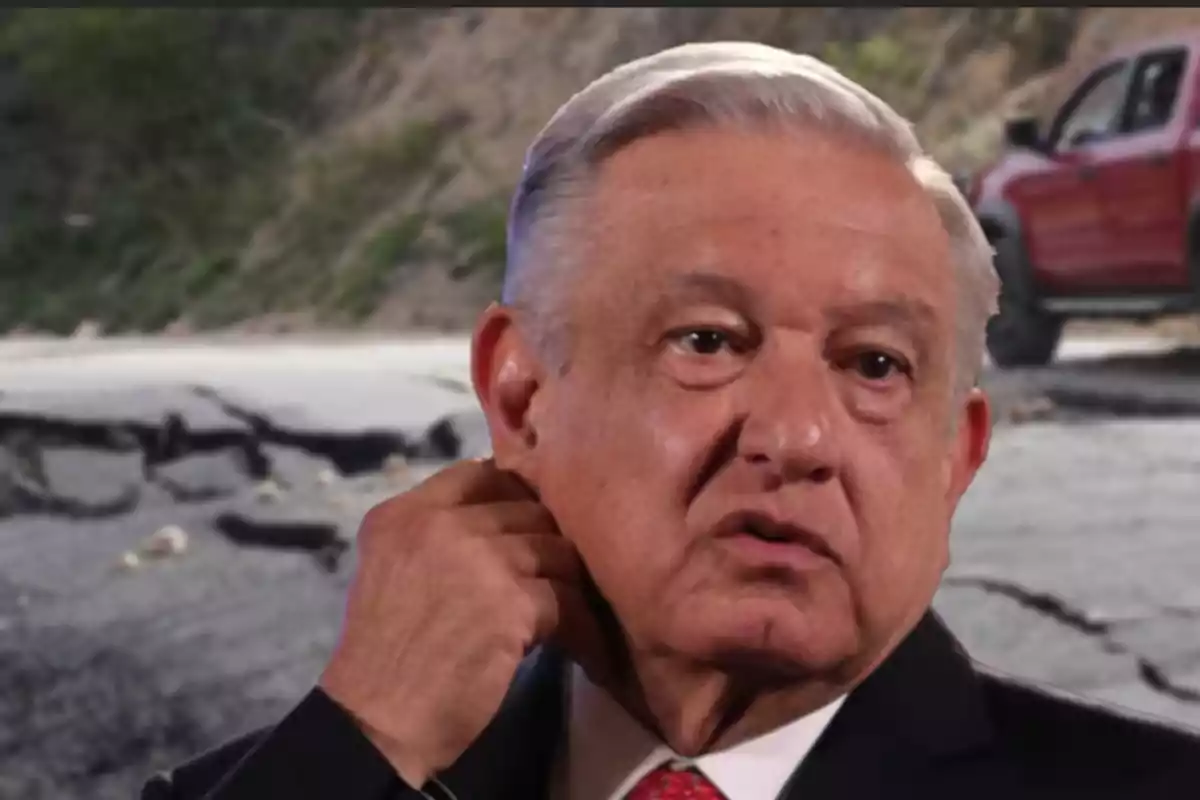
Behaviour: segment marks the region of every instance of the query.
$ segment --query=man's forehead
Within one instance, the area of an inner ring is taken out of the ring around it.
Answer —
[[[663,228],[686,226],[750,226],[784,233],[790,230],[832,228],[904,240],[942,230],[932,201],[907,167],[878,152],[854,144],[831,141],[828,132],[789,133],[716,128],[659,133],[628,145],[601,166],[589,214],[597,232],[620,236],[649,232],[651,242]]]
[[[743,302],[756,295],[773,297],[779,305],[881,302],[912,294],[926,296],[925,306],[944,301],[944,286],[950,282],[949,240],[932,202],[905,167],[859,148],[827,146],[824,160],[813,161],[794,135],[702,129],[665,135],[656,142],[634,143],[627,154],[617,153],[613,159],[630,158],[602,177],[587,214],[587,278],[638,304],[697,296]]]
[[[809,125],[756,127],[713,124],[662,130],[631,141],[605,158],[597,168],[602,177],[608,176],[632,190],[641,189],[655,192],[681,186],[706,178],[736,178],[756,171],[776,178],[802,190],[831,180],[846,188],[848,179],[886,192],[920,193],[916,182],[908,168],[891,155],[861,140]],[[802,165],[806,171],[800,174],[789,171],[793,165]]]
[[[802,297],[850,298],[856,301],[880,302],[897,296],[938,297],[954,277],[948,247],[891,233],[859,230],[851,226],[815,224],[812,220],[788,225],[788,230],[775,232],[761,220],[741,231],[722,231],[720,223],[698,224],[685,218],[665,219],[652,236],[642,237],[631,231],[611,239],[603,235],[596,244],[598,253],[608,253],[595,263],[594,280],[614,282],[630,290],[682,299],[716,299],[745,304],[757,296],[770,296],[786,302]]]
[[[861,284],[849,291],[830,295],[822,305],[821,314],[835,324],[867,324],[892,323],[926,328],[937,322],[939,305],[935,300],[903,287],[880,282],[868,285]],[[712,302],[733,307],[748,308],[762,305],[761,290],[735,275],[699,269],[690,270],[660,274],[652,290],[660,306],[692,302]]]

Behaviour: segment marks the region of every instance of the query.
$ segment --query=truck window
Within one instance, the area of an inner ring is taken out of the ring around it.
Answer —
[[[1162,128],[1170,122],[1178,94],[1186,62],[1186,51],[1182,49],[1146,54],[1141,58],[1134,70],[1128,102],[1122,117],[1121,133],[1138,133]]]
[[[1104,67],[1092,74],[1066,103],[1052,129],[1051,144],[1056,151],[1068,151],[1108,137],[1118,130],[1131,70],[1128,62],[1122,61]]]

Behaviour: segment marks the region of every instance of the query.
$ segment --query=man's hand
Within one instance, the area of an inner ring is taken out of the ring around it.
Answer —
[[[520,480],[487,460],[458,462],[412,490],[380,504],[366,515],[359,533],[359,566],[350,591],[340,641],[318,683],[352,715],[409,786],[420,788],[430,776],[453,763],[481,733],[497,711],[524,656],[535,645],[555,638],[569,651],[595,661],[601,637],[583,594],[584,569],[572,545],[561,536],[552,517]]]

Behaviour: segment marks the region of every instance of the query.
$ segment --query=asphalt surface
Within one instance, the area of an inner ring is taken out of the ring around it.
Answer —
[[[459,455],[486,451],[486,439],[467,382],[468,354],[461,338],[417,342],[0,342],[0,798],[133,798],[145,776],[233,736],[278,719],[311,685],[335,640],[354,554],[353,533],[365,509]],[[972,653],[986,666],[1091,699],[1200,729],[1200,436],[1200,356],[1152,339],[1068,341],[1059,364],[1050,369],[987,374],[998,417],[991,457],[955,520],[953,563],[935,604]]]

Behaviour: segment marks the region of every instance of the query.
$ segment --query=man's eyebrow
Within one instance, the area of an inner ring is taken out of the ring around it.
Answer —
[[[937,316],[935,308],[927,302],[921,300],[905,298],[849,303],[832,309],[827,313],[832,321],[843,325],[884,324],[897,324],[911,328],[924,329],[932,327],[936,324]]]
[[[673,275],[667,280],[663,293],[665,297],[675,298],[680,297],[693,297],[719,300],[735,305],[747,305],[751,298],[751,293],[746,285],[734,278],[722,274],[698,270]]]
[[[917,330],[924,330],[935,326],[938,317],[935,307],[923,300],[905,297],[844,303],[829,310],[826,315],[834,323],[844,325],[895,324]],[[727,275],[698,269],[672,275],[666,280],[658,305],[684,299],[697,299],[712,300],[743,308],[753,304],[753,293],[744,283]]]

